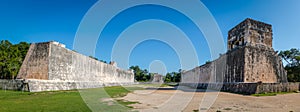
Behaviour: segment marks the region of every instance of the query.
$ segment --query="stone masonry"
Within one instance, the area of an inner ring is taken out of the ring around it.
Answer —
[[[223,84],[222,89],[227,88],[227,90],[234,85],[238,84],[237,89],[248,91],[247,93],[257,93],[254,91],[250,92],[247,90],[248,86],[241,86],[252,83],[255,85],[259,84],[268,85],[267,82],[271,85],[282,85],[277,87],[289,88],[288,85],[299,86],[299,84],[278,84],[281,83],[288,83],[286,71],[284,69],[281,59],[273,49],[272,46],[272,26],[268,24],[251,19],[248,18],[233,28],[228,32],[228,51],[217,59],[211,62],[188,71],[184,71],[182,74],[182,84],[193,86],[198,86],[203,87],[203,85],[212,84]],[[294,91],[290,89],[277,89],[279,90]],[[207,87],[213,87],[211,86],[204,86]],[[300,88],[298,87],[291,87],[294,88]],[[251,90],[257,90],[256,88]],[[267,91],[266,89],[263,91]]]
[[[154,74],[151,80],[153,80],[150,82],[155,83],[164,83],[163,75],[158,74]]]
[[[76,89],[95,88],[99,87],[116,85],[133,84],[134,82],[134,75],[132,70],[123,70],[117,67],[116,68],[116,64],[107,64],[83,55],[71,50],[65,48],[65,45],[61,44],[57,42],[46,42],[42,43],[36,43],[31,44],[31,45],[17,77],[18,80],[22,80],[28,89],[28,91],[34,92],[41,91],[65,90]]]

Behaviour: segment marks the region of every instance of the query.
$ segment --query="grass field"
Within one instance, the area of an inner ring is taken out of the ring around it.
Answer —
[[[51,92],[31,93],[27,92],[11,91],[7,91],[1,90],[0,93],[0,111],[3,112],[25,112],[32,111],[30,112],[57,111],[86,111],[90,111],[90,110],[82,100],[78,91],[65,91]]]
[[[142,89],[138,87],[128,87],[124,88],[120,86],[110,87],[82,90],[77,91],[77,90],[66,91],[44,92],[33,93],[17,91],[10,91],[0,90],[0,112],[88,112],[92,110],[99,111],[107,112],[112,111],[110,112],[117,111],[129,111],[130,106],[126,106],[133,103],[139,103],[137,102],[129,102],[121,100],[107,102],[103,102],[102,99],[109,99],[110,97],[115,98],[124,96],[133,90]]]

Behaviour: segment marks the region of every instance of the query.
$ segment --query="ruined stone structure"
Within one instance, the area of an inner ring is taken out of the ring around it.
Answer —
[[[217,59],[211,62],[188,71],[184,71],[182,74],[182,83],[189,85],[203,87],[208,87],[207,83],[218,85],[218,83],[222,83],[221,87],[224,90],[229,90],[234,89],[235,86],[241,90],[245,89],[244,92],[249,93],[254,93],[257,91],[252,91],[250,92],[247,90],[249,83],[256,83],[253,85],[261,84],[268,85],[267,83],[275,85],[278,83],[287,83],[287,75],[282,63],[281,59],[273,49],[272,46],[272,26],[268,24],[251,19],[246,19],[228,32],[228,51]],[[282,88],[287,88],[288,84],[282,84],[285,86],[279,86]],[[253,90],[257,90],[257,88],[253,89],[253,88],[258,86],[251,86]],[[280,90],[286,90],[288,89],[277,89]]]
[[[134,75],[132,70],[123,70],[117,67],[115,61],[110,64],[103,63],[99,61],[83,55],[71,50],[65,48],[65,45],[61,44],[57,42],[46,42],[44,43],[31,44],[31,45],[17,77],[19,79],[18,84],[19,90],[25,90],[33,92],[40,91],[66,90],[75,89],[93,88],[107,86],[129,84],[134,84]],[[22,81],[23,85],[19,84]]]
[[[271,49],[272,49],[272,41],[273,37],[271,36],[273,35],[272,30],[272,26],[269,24],[268,24],[250,19],[249,18],[247,19],[229,31],[228,36],[228,50],[230,50],[234,49],[238,47],[248,46],[265,47]]]
[[[152,78],[152,81],[150,82],[155,83],[164,83],[164,81],[163,76],[158,74],[154,74]]]

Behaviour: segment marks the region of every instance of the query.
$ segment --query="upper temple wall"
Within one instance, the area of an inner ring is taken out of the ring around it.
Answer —
[[[238,47],[245,46],[255,46],[262,47],[260,46],[266,47],[272,49],[272,38],[273,40],[272,34],[272,26],[269,24],[268,24],[251,19],[248,18],[233,28],[228,32],[228,50],[230,50],[234,49]]]

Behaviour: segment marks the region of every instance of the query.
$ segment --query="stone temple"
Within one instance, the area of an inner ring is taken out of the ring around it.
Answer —
[[[287,82],[287,77],[281,59],[273,49],[272,46],[273,33],[272,32],[272,25],[250,19],[247,19],[229,31],[228,36],[228,54],[230,53],[239,52],[243,54],[238,57],[233,57],[237,60],[232,60],[234,64],[238,65],[239,62],[241,65],[229,69],[234,70],[227,74],[241,75],[232,79],[227,76],[225,82],[255,82],[272,83]]]
[[[252,93],[269,92],[286,91],[295,90],[299,90],[299,84],[288,83],[287,78],[287,74],[284,68],[281,58],[277,54],[272,47],[272,42],[273,38],[272,27],[270,24],[265,23],[248,18],[233,28],[228,32],[228,51],[217,59],[213,61],[200,66],[188,71],[184,71],[182,74],[182,84],[194,87],[203,88],[222,89],[220,90],[234,92],[252,94]]]

